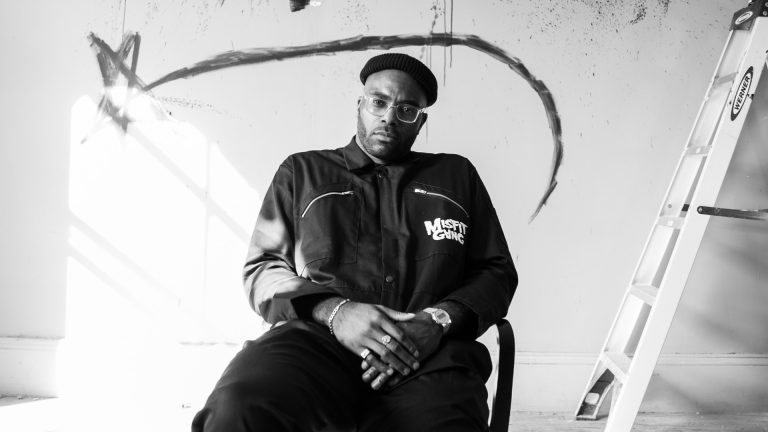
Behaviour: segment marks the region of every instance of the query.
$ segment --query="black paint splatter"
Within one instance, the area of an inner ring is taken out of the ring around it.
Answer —
[[[645,4],[641,4],[636,7],[636,16],[630,22],[630,24],[636,24],[643,20],[646,16],[647,12],[647,7]]]
[[[204,109],[213,112],[217,114],[223,114],[223,112],[211,104],[206,102],[201,101],[187,98],[171,97],[166,96],[157,97],[158,100],[167,104],[173,105],[189,109]]]
[[[120,84],[124,80],[127,87],[144,89],[145,85],[138,77],[136,73],[141,36],[136,33],[126,34],[116,52],[114,51],[102,40],[92,33],[88,37],[92,47],[95,50],[105,89]],[[130,120],[122,111],[120,107],[114,105],[105,92],[98,105],[98,112],[104,113],[113,119],[125,131]],[[125,61],[132,50],[133,54],[130,68],[126,65]]]
[[[661,19],[668,14],[671,0],[628,0],[623,1],[611,0],[578,0],[578,2],[588,7],[592,12],[594,17],[593,22],[595,26],[617,32],[619,32],[626,28],[627,24],[632,25],[636,24],[653,17]],[[631,13],[631,17],[627,15]]]
[[[658,0],[660,6],[662,7],[663,13],[665,15],[668,13],[671,0]]]
[[[346,2],[340,13],[345,17],[345,22],[343,23],[343,27],[348,28],[360,28],[360,24],[364,25],[366,31],[370,31],[370,26],[368,21],[370,14],[370,10],[364,1],[362,2],[358,0],[351,0]]]
[[[320,55],[331,55],[343,52],[382,50],[413,46],[464,46],[484,53],[506,65],[529,84],[538,95],[544,106],[553,140],[553,154],[549,184],[531,217],[532,221],[545,204],[557,185],[556,179],[563,157],[563,148],[561,122],[553,96],[547,86],[535,77],[519,59],[506,53],[503,49],[474,35],[446,33],[430,33],[425,35],[360,36],[300,46],[286,47],[256,48],[234,51],[228,51],[169,73],[151,83],[143,85],[136,75],[135,69],[128,69],[123,62],[127,54],[118,49],[119,54],[111,50],[102,40],[91,33],[90,37],[91,43],[97,50],[97,57],[102,56],[140,89],[147,91],[169,82],[227,68],[255,64],[259,64]],[[138,51],[134,49],[134,58]]]
[[[296,12],[302,10],[308,6],[310,2],[310,0],[290,0],[290,11],[292,12]]]

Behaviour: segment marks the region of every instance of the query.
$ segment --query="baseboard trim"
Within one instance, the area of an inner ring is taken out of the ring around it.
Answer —
[[[655,367],[640,411],[653,412],[755,412],[763,410],[768,406],[768,389],[761,383],[768,382],[768,355],[759,354],[699,353],[674,353],[661,355]],[[575,410],[596,362],[596,354],[517,352],[513,392],[513,409],[527,411],[556,411]]]
[[[20,337],[0,337],[0,350],[43,351],[55,352],[62,340],[61,338],[42,338]]]
[[[663,354],[658,358],[657,366],[732,366],[736,367],[749,366],[763,367],[768,366],[768,354],[729,354],[707,353],[688,353],[684,354]],[[516,364],[537,365],[556,365],[561,366],[574,365],[579,366],[596,364],[597,354],[573,353],[552,353],[530,352],[517,352],[516,357]]]
[[[41,396],[57,396],[57,379],[56,375],[57,365],[56,359],[61,339],[53,338],[10,337],[0,337],[0,393],[5,394],[15,394]]]
[[[657,364],[643,404],[643,410],[653,412],[746,412],[764,409],[768,404],[768,390],[761,383],[768,381],[768,354],[690,353],[662,354]],[[513,409],[525,411],[566,411],[574,407],[583,391],[596,360],[596,353],[567,353],[517,352],[514,382]],[[0,393],[42,396],[57,396],[57,356],[61,355],[62,339],[46,338],[0,337]],[[180,344],[182,351],[190,351],[200,364],[191,369],[187,376],[202,377],[199,391],[195,387],[195,395],[206,393],[230,358],[239,348],[239,344],[187,344]],[[200,360],[210,357],[209,362]]]

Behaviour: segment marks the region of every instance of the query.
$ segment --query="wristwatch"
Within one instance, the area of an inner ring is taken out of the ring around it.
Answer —
[[[441,326],[443,330],[443,335],[447,332],[452,322],[449,314],[445,310],[441,309],[428,307],[424,309],[424,312],[428,313],[431,317],[434,322]]]

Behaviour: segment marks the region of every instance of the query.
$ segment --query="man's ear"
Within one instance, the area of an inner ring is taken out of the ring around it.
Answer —
[[[420,132],[421,129],[427,121],[428,118],[428,114],[426,113],[422,113],[422,120],[418,131]]]

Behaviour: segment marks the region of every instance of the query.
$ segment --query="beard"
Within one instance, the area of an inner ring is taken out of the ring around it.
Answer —
[[[418,132],[412,136],[390,126],[379,126],[368,131],[363,121],[360,113],[357,120],[357,138],[359,143],[368,155],[385,162],[393,162],[409,154]]]

